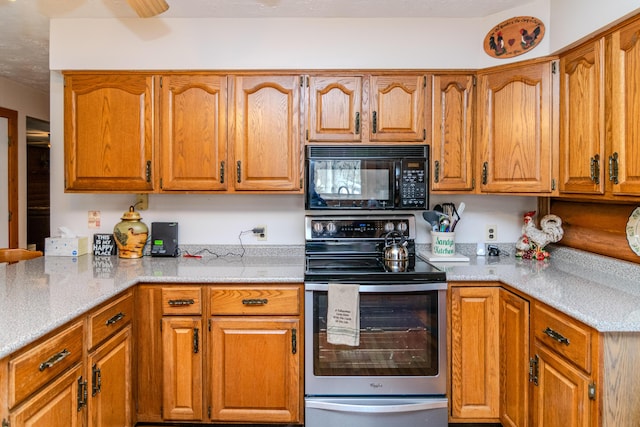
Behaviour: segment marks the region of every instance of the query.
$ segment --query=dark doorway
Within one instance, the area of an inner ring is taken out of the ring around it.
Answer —
[[[27,245],[35,245],[35,249],[43,251],[45,238],[50,236],[50,127],[49,122],[27,117]]]

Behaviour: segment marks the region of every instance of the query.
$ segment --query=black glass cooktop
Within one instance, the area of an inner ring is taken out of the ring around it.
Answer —
[[[348,282],[357,281],[361,283],[368,282],[403,283],[417,283],[446,282],[446,273],[429,263],[413,255],[406,263],[385,262],[380,256],[353,256],[327,255],[325,256],[308,256],[306,260],[305,281],[324,282]]]

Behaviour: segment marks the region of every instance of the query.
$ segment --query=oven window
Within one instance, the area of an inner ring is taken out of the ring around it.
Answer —
[[[411,293],[360,293],[360,345],[356,347],[328,344],[326,335],[327,317],[327,291],[313,291],[313,355],[314,359],[313,368],[315,376],[433,376],[438,374],[438,291],[430,291]]]

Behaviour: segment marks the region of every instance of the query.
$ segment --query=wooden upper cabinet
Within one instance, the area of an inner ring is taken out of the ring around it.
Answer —
[[[153,79],[151,75],[134,73],[89,73],[79,74],[67,73],[65,77],[64,100],[65,128],[65,191],[153,192],[152,167],[153,163],[152,150],[154,138],[153,103]]]
[[[160,116],[161,189],[165,191],[182,190],[204,191],[213,190],[223,190],[227,188],[227,124],[226,120],[227,102],[227,79],[226,75],[184,74],[159,76],[160,98],[159,106]]]
[[[637,116],[640,106],[640,20],[635,20],[608,36],[608,62],[607,66],[609,91],[608,97],[609,101],[606,110],[611,145],[608,157],[605,161],[610,164],[608,173],[605,179],[609,179],[608,183],[611,193],[615,196],[631,195],[640,196],[640,151],[637,144],[640,139],[640,121]]]
[[[234,186],[237,191],[281,191],[302,192],[301,162],[300,109],[301,75],[275,75],[273,76],[234,76],[234,110],[235,114],[234,149]]]
[[[554,152],[555,148],[553,94],[554,80],[556,75],[552,74],[552,61],[548,59],[540,59],[489,69],[478,73],[478,157],[477,171],[480,181],[480,191],[491,193],[530,193],[552,195],[554,178]]]
[[[373,142],[400,142],[425,141],[427,128],[425,112],[428,80],[426,75],[422,74],[415,75],[372,75],[370,79],[369,120],[369,139]]]
[[[362,127],[362,76],[307,76],[308,88],[308,115],[307,142],[358,142],[362,141],[361,131]]]
[[[560,58],[560,176],[559,193],[603,194],[605,187],[604,173],[606,162],[605,152],[604,89],[604,38],[599,38],[568,53]]]
[[[432,117],[431,144],[432,157],[431,162],[431,187],[433,191],[473,191],[473,168],[474,116],[474,89],[475,75],[433,75],[432,80],[432,100],[431,113]]]

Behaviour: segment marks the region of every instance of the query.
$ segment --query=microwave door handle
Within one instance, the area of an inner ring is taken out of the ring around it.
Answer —
[[[370,404],[347,403],[343,403],[324,401],[320,401],[310,399],[306,401],[306,407],[311,408],[327,410],[338,412],[363,413],[400,413],[420,411],[447,407],[447,399],[432,399],[428,401],[415,403],[393,404],[387,405],[374,401]]]

